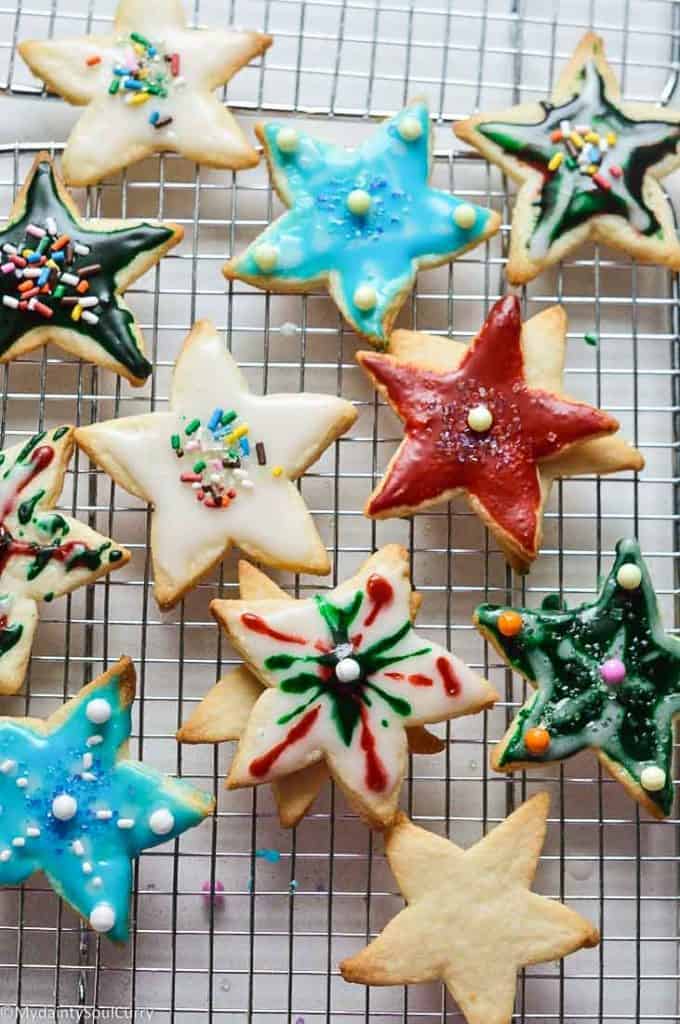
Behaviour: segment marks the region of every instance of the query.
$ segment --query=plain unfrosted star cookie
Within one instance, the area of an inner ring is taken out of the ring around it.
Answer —
[[[131,706],[135,693],[135,675],[130,658],[123,658],[82,690],[47,719],[0,717],[0,885],[19,885],[39,870],[44,871],[53,889],[95,930],[118,942],[128,937],[132,861],[143,851],[170,840],[199,823],[215,807],[213,798],[181,780],[168,777],[128,757],[126,747],[131,733]]]
[[[522,324],[518,298],[508,295],[493,306],[484,325],[469,348],[450,339],[397,330],[392,337],[390,354],[358,352],[358,361],[405,425],[405,437],[366,506],[366,515],[376,518],[410,515],[462,492],[497,540],[509,561],[518,571],[526,571],[540,549],[543,509],[554,478],[589,473],[610,473],[625,469],[639,470],[644,462],[639,452],[615,435],[619,423],[609,414],[563,395],[562,385],[566,340],[566,317],[561,307],[551,307]]]
[[[492,706],[497,696],[488,683],[441,646],[418,635],[412,625],[413,610],[407,551],[391,544],[371,556],[357,574],[329,592],[309,599],[214,600],[210,607],[249,667],[266,687],[248,716],[227,781],[229,789],[275,781],[323,760],[354,808],[374,827],[384,827],[393,820],[405,771],[408,748],[406,729],[474,713]]]
[[[416,826],[402,814],[386,836],[386,856],[407,905],[362,952],[341,962],[340,971],[345,980],[370,985],[399,985],[438,981],[445,983],[469,1024],[511,1024],[518,971],[525,966],[557,960],[581,948],[598,945],[599,933],[586,919],[560,903],[531,891],[546,833],[549,796],[539,792],[467,851],[444,838]]]
[[[680,113],[647,103],[622,102],[619,84],[605,56],[602,40],[594,33],[586,33],[560,77],[549,102],[524,103],[501,112],[483,113],[453,125],[457,136],[469,143],[521,185],[514,208],[507,275],[512,284],[524,284],[568,255],[588,238],[608,244],[643,262],[660,264],[676,270],[680,267],[680,249],[671,208],[658,181],[679,166]]]
[[[91,583],[100,576],[124,565],[131,558],[128,551],[75,519],[54,510],[74,446],[74,427],[63,426],[35,434],[25,442],[0,452],[0,694],[12,694],[19,690],[24,680],[38,618],[37,601],[49,601]]]
[[[356,412],[351,403],[330,395],[306,394],[253,395],[233,358],[211,323],[199,320],[188,335],[175,367],[169,411],[116,419],[77,430],[77,443],[126,490],[153,504],[151,548],[155,572],[155,594],[160,607],[171,607],[236,544],[253,558],[282,569],[323,574],[330,570],[328,555],[300,493],[293,483],[320,454],[356,420]]]
[[[13,205],[7,223],[0,231],[0,362],[4,362],[51,342],[77,356],[120,374],[136,385],[142,385],[153,369],[144,355],[143,335],[132,313],[121,298],[124,291],[183,237],[183,229],[176,224],[151,220],[82,217],[55,170],[48,152],[39,152]]]
[[[493,753],[493,768],[506,772],[552,764],[585,749],[592,749],[609,773],[623,785],[629,794],[657,818],[671,813],[674,792],[672,771],[674,719],[680,712],[680,641],[663,630],[654,589],[637,541],[628,539],[617,543],[616,559],[596,602],[569,609],[548,599],[541,609],[516,609],[486,604],[476,608],[475,621],[482,634],[491,641],[506,662],[536,688]]]
[[[463,201],[428,184],[432,168],[432,135],[428,107],[416,101],[378,127],[368,140],[353,150],[322,141],[281,121],[255,126],[264,149],[273,186],[288,210],[224,267],[226,275],[272,291],[299,293],[325,286],[353,329],[379,348],[387,345],[393,323],[413,284],[418,270],[449,262],[495,233],[501,221],[497,213]]]
[[[254,673],[244,665],[229,671],[212,688],[177,733],[177,741],[187,743],[219,743],[231,740],[240,740],[246,728],[249,716],[265,687]],[[330,777],[324,760],[317,762],[271,782],[281,825],[285,828],[295,827],[305,815]],[[241,599],[249,601],[266,599],[293,600],[290,596],[267,576],[247,562],[241,561],[239,565],[239,585]],[[421,725],[407,729],[410,752],[428,754],[440,753],[447,745]],[[410,611],[413,618],[420,603],[419,595],[412,593]]]
[[[121,0],[115,17],[114,32],[104,35],[88,35],[71,38],[21,41],[19,51],[35,75],[72,104],[87,107],[72,131],[61,159],[67,183],[87,186],[153,153],[171,150],[201,164],[237,170],[257,165],[259,157],[226,107],[214,92],[272,44],[272,37],[257,32],[226,29],[197,30],[188,28],[181,0]]]

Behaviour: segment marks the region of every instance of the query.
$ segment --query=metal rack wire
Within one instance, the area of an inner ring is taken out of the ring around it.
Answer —
[[[550,772],[507,780],[488,769],[488,752],[523,698],[522,689],[486,650],[469,623],[473,606],[484,598],[536,602],[554,590],[574,602],[592,595],[619,536],[636,532],[650,560],[670,628],[680,594],[677,485],[680,351],[677,280],[660,269],[640,268],[605,251],[582,249],[569,264],[535,282],[524,296],[526,316],[560,300],[570,316],[568,389],[613,411],[648,460],[643,475],[566,481],[556,488],[547,516],[544,552],[527,581],[514,577],[464,504],[441,507],[408,522],[369,523],[361,507],[401,434],[393,415],[378,403],[353,360],[357,342],[325,296],[269,296],[221,279],[220,264],[268,222],[276,205],[263,168],[232,176],[167,157],[150,160],[78,197],[90,213],[172,217],[186,228],[185,243],[127,294],[146,333],[156,373],[141,391],[49,348],[0,371],[3,444],[46,423],[83,422],[162,407],[180,341],[196,317],[213,317],[256,388],[337,392],[357,402],[361,415],[354,429],[301,482],[333,559],[332,587],[378,545],[394,538],[410,546],[415,583],[425,596],[419,627],[489,674],[505,695],[493,712],[446,727],[446,753],[413,759],[403,805],[417,821],[467,846],[530,792],[546,786],[553,796],[551,827],[536,887],[565,900],[599,924],[605,938],[600,948],[527,971],[518,986],[517,1021],[622,1023],[678,1020],[678,821],[651,822],[583,755]],[[7,701],[2,712],[45,714],[122,652],[132,655],[139,673],[133,753],[214,790],[219,799],[216,820],[141,858],[136,872],[131,943],[120,950],[86,932],[40,880],[0,894],[0,1016],[45,1011],[62,1021],[111,1016],[159,1021],[223,1020],[229,1024],[447,1022],[461,1019],[451,999],[436,986],[371,991],[341,982],[336,962],[361,946],[401,905],[377,840],[329,787],[295,833],[280,831],[269,792],[226,794],[221,788],[229,750],[175,745],[174,730],[234,657],[206,612],[211,597],[235,592],[235,554],[172,613],[161,616],[151,594],[147,511],[79,457],[62,500],[72,511],[133,549],[133,561],[121,572],[44,609],[25,696]],[[586,2],[399,0],[196,0],[189,13],[194,24],[243,23],[265,28],[277,39],[265,62],[242,72],[227,90],[235,111],[325,116],[314,130],[348,142],[371,131],[371,119],[396,110],[409,95],[428,95],[437,127],[436,183],[502,211],[503,234],[450,267],[422,274],[401,322],[464,340],[474,334],[490,302],[502,291],[510,209],[507,182],[475,156],[455,150],[447,122],[472,110],[541,95],[584,28],[602,30],[629,97],[670,101],[677,83],[678,4],[669,0]],[[14,52],[18,37],[85,32],[110,23],[114,4],[84,0],[20,0],[0,6],[0,76],[10,97],[0,156],[0,209],[6,211],[41,140],[57,153],[74,111],[42,93]],[[224,884],[224,905],[206,903],[200,887],[209,880]],[[319,583],[283,576],[282,584],[306,593]],[[594,349],[582,340],[591,330],[600,340]]]

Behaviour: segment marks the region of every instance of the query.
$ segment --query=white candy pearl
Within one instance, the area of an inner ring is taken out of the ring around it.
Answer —
[[[640,568],[636,565],[632,563],[626,563],[618,570],[616,579],[618,584],[624,589],[628,590],[632,590],[636,589],[640,586],[642,575]]]
[[[254,250],[253,257],[257,266],[262,272],[267,273],[273,271],[278,262],[278,249],[274,246],[268,243],[263,243]]]
[[[368,311],[374,308],[377,303],[377,294],[375,289],[370,285],[361,285],[354,291],[353,300],[357,308],[363,311]]]
[[[398,132],[402,139],[406,141],[416,141],[422,134],[422,126],[419,120],[412,116],[407,115],[400,119],[398,126]]]
[[[52,800],[52,813],[55,818],[61,821],[67,821],[73,818],[77,812],[78,808],[77,801],[69,794],[60,794]]]
[[[347,206],[350,212],[358,216],[362,216],[368,213],[372,204],[372,199],[368,192],[362,189],[353,189],[347,197]]]
[[[335,673],[338,680],[343,683],[350,683],[355,681],[360,677],[361,671],[359,663],[354,658],[345,658],[338,662],[335,668]]]
[[[108,903],[102,902],[95,905],[90,914],[89,922],[93,929],[98,932],[103,933],[110,931],[114,926],[116,919],[114,908]]]
[[[666,781],[666,775],[665,771],[657,766],[647,766],[642,771],[640,777],[640,781],[643,788],[648,791],[653,792],[659,791],[664,788]]]
[[[165,835],[172,831],[176,822],[171,812],[166,808],[159,808],[150,815],[149,822],[149,826],[152,832],[157,835]]]
[[[105,724],[111,717],[112,711],[110,703],[103,698],[96,698],[89,701],[86,708],[86,716],[89,721],[94,724],[99,725]]]
[[[474,225],[476,220],[476,211],[472,205],[463,203],[457,206],[453,214],[453,218],[456,225],[462,229],[467,230],[471,229]]]
[[[298,148],[300,139],[297,130],[293,128],[283,128],[278,131],[276,138],[276,142],[279,149],[285,153],[294,153]]]
[[[470,409],[467,419],[468,424],[471,429],[476,432],[484,432],[488,430],[493,423],[493,417],[491,412],[487,406],[483,405],[479,405]]]

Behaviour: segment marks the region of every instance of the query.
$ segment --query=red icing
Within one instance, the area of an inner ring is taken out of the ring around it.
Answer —
[[[388,580],[377,574],[373,574],[368,579],[366,586],[367,593],[372,605],[371,609],[363,624],[368,627],[374,623],[377,617],[384,608],[392,602],[394,595],[393,589]]]
[[[365,780],[367,788],[376,792],[382,792],[387,786],[388,780],[387,773],[377,752],[375,738],[371,730],[368,713],[362,702],[360,705],[361,729],[360,744],[366,758],[366,771]]]
[[[419,673],[408,675],[408,682],[415,686],[424,687],[433,686],[433,680],[429,677]]]
[[[284,751],[306,736],[312,728],[320,712],[320,706],[317,705],[305,714],[296,725],[292,728],[284,739],[276,745],[267,753],[253,760],[250,765],[250,773],[254,776],[260,778],[267,775],[276,761]]]
[[[458,488],[466,491],[482,506],[491,520],[531,556],[535,556],[541,498],[538,464],[571,444],[616,431],[619,425],[613,417],[586,404],[559,397],[547,391],[528,387],[525,380],[519,300],[511,295],[496,302],[480,332],[456,370],[445,374],[423,369],[382,354],[363,354],[360,360],[377,384],[384,386],[390,400],[405,423],[405,438],[386,476],[368,504],[369,514],[401,513],[438,500]],[[494,419],[489,430],[478,434],[468,426],[467,415],[472,406],[486,404]]]
[[[305,645],[307,642],[305,638],[292,634],[286,634],[276,630],[268,625],[261,617],[254,613],[246,612],[241,615],[241,620],[244,626],[250,630],[256,633],[267,636],[278,641],[294,644]]]
[[[443,680],[445,692],[451,697],[455,697],[459,695],[462,688],[461,684],[454,671],[452,665],[445,657],[441,656],[436,660],[436,666]]]
[[[30,468],[30,470],[23,479],[17,482],[17,486],[14,489],[6,498],[5,503],[0,510],[0,521],[2,521],[13,511],[17,497],[40,472],[49,466],[53,459],[54,455],[54,450],[48,446],[40,446],[35,449],[32,454],[29,465],[25,468]]]
[[[23,556],[33,558],[39,554],[47,559],[63,563],[76,553],[88,550],[87,545],[80,541],[74,541],[42,547],[36,543],[15,540],[2,524],[0,524],[0,576],[3,573],[10,559],[15,556]]]
[[[397,672],[384,672],[385,676],[391,679],[398,681],[403,681],[405,677],[403,673]]]

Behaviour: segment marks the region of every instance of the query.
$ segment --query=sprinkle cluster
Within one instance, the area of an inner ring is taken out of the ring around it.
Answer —
[[[185,421],[182,432],[171,435],[171,445],[178,458],[188,455],[195,459],[191,469],[180,472],[180,481],[189,485],[195,490],[197,500],[210,508],[226,508],[238,497],[239,491],[253,490],[254,482],[249,472],[249,466],[254,465],[248,423],[240,422],[236,411],[216,408],[205,425],[197,418]],[[257,466],[267,466],[267,457],[264,443],[260,440],[254,444],[255,457]],[[283,476],[282,466],[272,466],[271,475],[276,478]]]
[[[144,36],[133,31],[129,36],[118,40],[118,44],[124,51],[121,60],[115,63],[108,90],[111,95],[120,95],[129,106],[140,106],[154,100],[167,98],[170,85],[182,86],[185,80],[180,74],[180,56],[178,52],[162,53],[162,44],[155,45]],[[149,114],[149,123],[157,130],[172,124],[172,116],[162,116],[159,110],[155,109]],[[87,59],[88,66],[97,66],[101,61],[101,57],[95,56]]]
[[[605,175],[601,167],[605,156],[617,143],[617,135],[615,131],[598,132],[590,124],[577,124],[573,126],[569,120],[562,120],[559,128],[551,133],[551,141],[564,147],[555,150],[548,164],[548,171],[555,173],[564,162],[570,170],[579,169],[581,174],[590,176],[595,184],[604,191],[610,190],[612,186],[610,178],[617,179],[622,176],[621,166],[609,162],[608,169],[609,178]]]
[[[91,325],[96,325],[102,312],[100,304],[103,300],[98,295],[90,294],[90,279],[101,271],[101,264],[88,262],[85,258],[90,256],[90,247],[60,232],[55,219],[49,215],[41,224],[29,223],[25,230],[23,242],[18,246],[6,241],[2,246],[2,262],[0,266],[0,285],[3,291],[8,284],[14,293],[4,292],[1,303],[6,307],[24,312],[29,311],[49,320],[53,316],[55,303],[71,309],[70,316],[74,322],[81,320]]]

